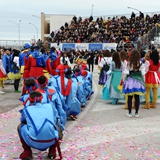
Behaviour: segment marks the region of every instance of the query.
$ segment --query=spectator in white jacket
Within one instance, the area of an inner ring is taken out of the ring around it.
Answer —
[[[65,51],[60,59],[60,62],[61,64],[70,66],[70,62],[66,52]]]

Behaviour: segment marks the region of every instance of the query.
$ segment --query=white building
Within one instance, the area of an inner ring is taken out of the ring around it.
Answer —
[[[71,15],[66,15],[50,14],[46,14],[42,12],[41,13],[41,39],[43,40],[47,37],[49,37],[51,32],[57,30],[59,30],[61,26],[65,24],[65,22],[70,23],[74,15],[75,14]]]

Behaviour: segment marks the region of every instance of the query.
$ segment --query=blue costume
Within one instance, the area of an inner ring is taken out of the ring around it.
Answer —
[[[78,100],[81,102],[82,106],[85,106],[86,105],[86,101],[87,101],[86,97],[88,93],[88,91],[86,94],[86,91],[84,87],[85,79],[80,75],[77,76],[75,75],[72,76],[72,81],[78,84],[77,95]]]
[[[26,106],[23,111],[23,119],[20,119],[23,121],[21,122],[26,121],[27,124],[25,124],[21,125],[20,132],[21,135],[23,139],[26,143],[29,146],[42,151],[48,148],[54,144],[55,144],[55,139],[58,139],[58,129],[56,125],[56,109],[50,104],[43,104],[38,103],[28,106]],[[40,141],[46,141],[46,143],[38,142]],[[47,140],[49,141],[50,139],[50,142],[47,142]]]
[[[50,78],[49,82],[49,86],[54,87],[55,87],[58,92],[60,92],[61,96],[61,103],[66,103],[62,106],[65,106],[65,109],[67,106],[67,116],[70,116],[72,114],[77,115],[81,112],[80,108],[80,104],[77,98],[76,97],[75,89],[77,92],[77,88],[76,84],[77,86],[76,82],[74,85],[72,82],[71,91],[70,89],[70,94],[66,96],[62,95],[61,92],[61,87],[60,76],[58,75],[59,76],[55,76],[51,78]],[[66,78],[65,78],[65,85],[66,87],[68,83],[68,79]]]
[[[116,104],[117,103],[119,99],[124,99],[124,97],[121,92],[118,88],[119,85],[121,80],[122,74],[122,63],[120,68],[116,68],[115,62],[113,60],[111,64],[110,63],[110,68],[108,72],[107,71],[108,77],[108,78],[105,85],[103,89],[103,99],[105,100],[112,99],[112,104]]]
[[[80,109],[80,104],[77,98],[76,99],[77,89],[77,84],[72,84],[72,81],[71,80],[64,77],[64,74],[66,70],[69,67],[65,65],[59,65],[56,70],[57,70],[58,73],[59,71],[59,75],[57,76],[52,77],[49,81],[49,84],[50,86],[54,86],[62,95],[66,105],[67,105],[68,109],[67,110],[67,116],[69,116],[73,114],[73,115],[77,115],[79,114],[81,110]]]
[[[3,66],[7,74],[10,72],[11,68],[11,56],[10,56],[6,54],[5,53],[2,57],[2,60]]]
[[[22,75],[24,73],[25,59],[26,57],[28,60],[28,53],[29,49],[31,46],[27,43],[25,43],[24,46],[24,50],[20,53],[19,58],[19,62],[21,73]]]
[[[43,98],[42,99],[42,104],[49,103],[56,108],[58,117],[59,117],[58,125],[59,123],[59,125],[62,129],[63,131],[65,128],[67,118],[66,116],[66,112],[64,111],[62,106],[63,106],[59,96],[57,92],[54,88],[55,87],[47,87],[43,89],[41,88],[40,88],[36,91],[38,91],[42,94]]]

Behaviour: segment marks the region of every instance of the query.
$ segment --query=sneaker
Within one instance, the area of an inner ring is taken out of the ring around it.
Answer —
[[[83,105],[82,104],[81,108],[85,108],[87,106]]]
[[[17,90],[13,91],[16,93],[21,93],[21,91]]]
[[[127,113],[128,118],[129,117],[132,117],[132,113]]]
[[[7,91],[7,88],[5,87],[2,88],[3,91]]]
[[[138,112],[137,114],[136,112],[135,117],[138,118],[139,116]]]
[[[70,116],[72,120],[76,120],[78,118],[74,115],[70,115]]]
[[[0,91],[0,94],[4,94],[6,92]]]

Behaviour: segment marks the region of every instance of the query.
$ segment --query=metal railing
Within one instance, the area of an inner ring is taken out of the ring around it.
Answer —
[[[150,30],[147,34],[140,38],[137,42],[137,49],[147,49],[149,46],[151,41],[153,41],[158,37],[159,37],[160,30],[160,26],[158,23],[155,27]]]
[[[32,40],[20,40],[20,42],[19,44],[19,40],[0,40],[0,46],[3,47],[7,47],[18,48],[22,48],[20,47],[24,46],[25,43],[29,43],[30,45],[31,41]]]
[[[131,17],[131,13],[126,13],[128,14],[122,14],[108,15],[98,16],[94,16],[94,19],[98,18],[96,17],[101,17],[105,20],[107,20],[109,17],[112,18],[117,16],[119,18],[123,16],[127,17],[125,18],[130,18]],[[153,17],[155,13],[156,14],[160,14],[160,11],[156,11],[152,12],[143,12],[145,17],[145,15],[150,15],[148,16]],[[139,13],[134,12],[135,14],[135,16],[139,16]]]

